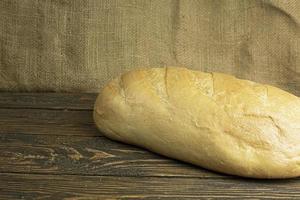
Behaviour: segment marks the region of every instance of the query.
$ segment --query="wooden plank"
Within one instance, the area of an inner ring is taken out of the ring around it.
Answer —
[[[233,179],[205,179],[177,178],[137,177],[121,177],[99,176],[65,176],[29,174],[31,175],[5,173],[0,175],[0,199],[63,199],[68,200],[91,199],[160,199],[271,199],[300,199],[300,181],[295,179],[293,180],[271,181],[256,180],[232,178]]]
[[[27,135],[19,134],[5,134],[0,136],[0,172],[36,173],[55,174],[73,174],[96,175],[127,176],[146,176],[193,177],[228,177],[215,173],[187,164],[160,156],[130,145],[123,144],[101,137],[54,136]]]
[[[97,94],[93,93],[0,93],[0,108],[32,108],[55,109],[88,110],[92,110]]]
[[[93,121],[92,111],[51,110],[29,109],[0,109],[0,134],[14,133],[33,134],[40,134],[63,135],[70,135],[93,136],[100,136],[101,134],[96,128]]]

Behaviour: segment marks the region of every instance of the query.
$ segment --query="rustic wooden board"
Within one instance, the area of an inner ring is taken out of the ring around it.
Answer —
[[[93,93],[6,93],[2,92],[4,93],[0,93],[0,108],[26,108],[35,109],[39,108],[48,109],[55,109],[86,110],[92,110],[97,96],[97,94]]]
[[[57,174],[73,174],[123,176],[160,176],[183,177],[227,177],[227,176],[207,171],[201,168],[163,157],[135,147],[112,141],[103,137],[82,137],[74,136],[70,137],[64,136],[32,135],[14,134],[5,134],[0,136],[0,172],[36,173]]]
[[[14,94],[0,93],[0,199],[82,199],[210,199],[265,199],[269,198],[278,199],[300,199],[300,179],[280,180],[259,180],[241,179],[237,177],[224,175],[216,173],[158,155],[136,147],[112,141],[104,137],[95,127],[92,116],[92,108],[97,94],[64,94],[54,93],[40,94],[18,93]]]
[[[299,179],[279,181],[256,181],[248,179],[239,179],[235,178],[229,179],[205,179],[197,178],[143,177],[116,177],[102,176],[44,175],[33,174],[29,175],[21,174],[2,173],[0,176],[0,199],[66,199],[70,200],[87,199],[168,199],[217,199],[271,199],[300,199],[300,183]]]
[[[96,128],[93,121],[92,111],[57,110],[37,109],[5,109],[1,108],[0,111],[0,134],[14,133],[33,134],[40,134],[63,135],[67,135],[71,136],[75,135],[88,136],[100,136],[101,134]]]

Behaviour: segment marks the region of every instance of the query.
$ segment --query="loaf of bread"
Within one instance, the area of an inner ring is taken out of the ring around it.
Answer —
[[[123,74],[107,84],[96,100],[94,111],[94,119],[97,126],[105,136],[115,140],[142,147],[154,152],[219,172],[253,178],[287,178],[300,176],[300,98],[275,87],[235,78],[229,75],[218,73],[205,73],[177,67],[141,69]]]

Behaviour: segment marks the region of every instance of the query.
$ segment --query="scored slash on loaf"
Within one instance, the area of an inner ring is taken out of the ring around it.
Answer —
[[[140,69],[123,74],[113,80],[106,85],[97,98],[94,109],[94,119],[97,126],[104,134],[111,139],[139,146],[160,154],[219,172],[247,177],[260,178],[287,178],[300,176],[300,102],[299,97],[274,87],[236,78],[229,75],[218,73],[206,73],[178,67],[166,67],[164,68],[156,68]]]

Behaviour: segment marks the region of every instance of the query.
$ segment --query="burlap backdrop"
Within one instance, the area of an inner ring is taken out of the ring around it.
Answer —
[[[0,59],[0,90],[15,91],[74,91],[96,92],[110,79],[120,73],[141,66],[186,66],[193,69],[222,72],[233,74],[239,77],[278,86],[300,96],[300,0],[267,1],[261,0],[199,0],[195,1],[187,0],[178,1],[166,0],[120,0],[116,1],[92,0],[0,0],[0,46],[1,50]]]

